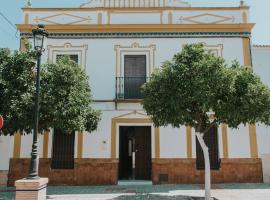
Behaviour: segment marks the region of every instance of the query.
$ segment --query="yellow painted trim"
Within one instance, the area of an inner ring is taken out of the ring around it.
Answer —
[[[20,51],[22,52],[26,52],[26,49],[25,44],[22,37],[21,39],[20,37]]]
[[[82,158],[83,156],[83,131],[78,131],[78,142],[77,146],[78,144],[77,149],[77,158]]]
[[[258,151],[257,142],[256,129],[256,125],[254,124],[249,124],[249,131],[250,147],[250,152],[251,158],[258,158]]]
[[[243,23],[248,23],[248,21],[247,12],[244,12],[242,13]]]
[[[43,158],[48,158],[48,154],[49,144],[49,135],[50,131],[45,131],[44,135],[43,136]]]
[[[21,135],[19,131],[15,133],[14,135],[14,139],[13,154],[13,158],[20,158],[21,144]]]
[[[24,22],[25,24],[29,24],[29,14],[27,12],[24,17]]]
[[[163,12],[160,12],[160,24],[163,24]]]
[[[116,159],[116,140],[117,124],[120,123],[131,123],[129,124],[138,123],[147,123],[152,124],[152,123],[151,119],[147,118],[112,118],[111,123],[111,157],[112,159]],[[155,158],[160,158],[160,137],[159,128],[155,128],[154,130],[155,140]]]
[[[250,38],[242,38],[243,46],[243,53],[244,65],[247,66],[251,66],[251,62],[250,47]]]
[[[142,8],[144,7],[130,8],[124,7],[126,8],[109,8],[104,5],[102,8],[98,7],[99,8],[22,8],[23,11],[40,12],[47,12],[56,11],[60,12],[67,11],[78,11],[83,12],[94,11],[107,10],[111,11],[116,10],[132,11],[137,10],[158,11],[171,10],[178,10],[197,11],[211,11],[215,10],[219,11],[224,10],[248,10],[249,8],[248,6],[236,7],[170,7],[166,6],[162,7],[148,7]]]
[[[229,158],[228,153],[228,137],[227,132],[228,126],[225,124],[221,124],[222,133],[222,137],[223,151],[223,158]]]
[[[78,25],[79,24],[67,25],[46,25],[46,30],[51,33],[65,32],[72,33],[76,33],[81,32],[79,33],[104,32],[250,32],[255,24],[249,23],[246,24],[111,24],[101,25],[93,24],[95,25],[90,24]],[[26,32],[31,33],[32,29],[36,28],[36,25],[24,24],[18,24],[17,26],[18,30],[22,32]],[[110,19],[108,13],[108,24]]]
[[[183,21],[192,22],[190,23],[201,24],[205,22],[198,21],[194,19],[198,18],[197,19],[201,17],[210,16],[215,17],[220,19],[215,21],[214,21],[209,24],[217,24],[227,21],[231,20],[231,22],[234,18],[233,17],[229,17],[221,15],[214,14],[210,13],[205,13],[197,15],[196,15],[184,18],[182,17],[179,18],[179,20]]]
[[[188,159],[192,158],[192,128],[188,126],[187,128],[186,126],[186,137],[187,153],[187,158],[190,158]]]
[[[154,129],[155,139],[155,158],[158,159],[160,158],[160,132],[159,127],[155,127]]]
[[[109,26],[111,19],[111,12],[109,12],[111,11],[107,12],[107,23]]]
[[[56,60],[53,60],[54,55],[60,54],[66,52],[68,52],[78,54],[79,58],[79,63],[77,63],[85,69],[86,68],[86,64],[88,45],[86,44],[84,44],[80,46],[74,46],[69,42],[65,42],[63,46],[55,45],[49,45],[47,46],[48,52],[48,61],[56,62]]]
[[[168,24],[173,24],[173,16],[172,12],[169,12],[168,15]]]
[[[143,116],[143,117],[147,117],[147,115],[145,113],[137,111],[138,110],[134,110],[134,111],[128,113],[122,114],[118,116],[114,117],[114,119],[118,119],[119,118],[120,119],[124,117],[126,117],[132,115],[138,115],[136,114]]]
[[[249,124],[248,126],[249,130],[249,134],[250,148],[250,152],[251,158],[258,158],[258,149],[257,142],[256,125],[254,124]],[[250,38],[243,38],[243,53],[244,65],[247,66],[251,66],[251,62],[250,45]],[[251,69],[252,71],[252,68]]]
[[[40,17],[36,17],[35,20],[36,23],[46,22],[50,24],[61,25],[68,25],[80,23],[81,22],[90,21],[93,19],[90,17],[83,17],[75,15],[68,13],[56,13],[58,14],[54,14],[49,16],[38,18]],[[64,23],[59,23],[55,21],[51,20],[52,19],[56,17],[58,17],[59,16],[69,16],[75,18],[79,19],[78,20],[70,22]]]
[[[102,13],[98,13],[98,24],[102,24]]]
[[[147,66],[146,66],[148,70],[147,71],[147,76],[150,76],[154,69],[155,65],[155,57],[156,45],[154,44],[152,44],[144,46],[142,44],[142,46],[138,43],[135,42],[128,46],[117,44],[118,45],[114,45],[114,49],[116,52],[116,77],[122,77],[123,75],[123,69],[124,67],[122,62],[124,55],[125,55],[131,52],[136,53],[143,53],[143,55],[146,55],[147,60],[148,58]],[[120,82],[118,83],[117,84],[117,85],[121,85],[122,84],[122,80],[120,79],[121,80],[116,80]],[[123,88],[121,87],[120,87],[118,92],[120,92],[121,93]]]
[[[111,122],[111,157],[112,159],[116,159],[116,119],[112,119]]]

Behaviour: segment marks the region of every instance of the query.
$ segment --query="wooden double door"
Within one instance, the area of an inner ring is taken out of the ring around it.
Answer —
[[[139,180],[151,180],[151,126],[120,126],[119,131],[119,179],[124,180],[128,180],[132,179]]]

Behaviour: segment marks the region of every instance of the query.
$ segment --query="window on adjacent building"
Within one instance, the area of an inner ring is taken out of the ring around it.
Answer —
[[[213,126],[204,136],[204,140],[209,150],[209,152],[210,166],[212,170],[216,170],[220,168],[219,148],[218,141],[218,128],[217,126]],[[201,147],[197,138],[196,139],[196,166],[198,170],[203,170],[205,169],[203,152]]]
[[[60,54],[56,55],[56,63],[61,57],[65,56],[69,56],[70,60],[72,60],[76,63],[78,64],[78,55],[76,54]]]
[[[75,132],[69,133],[71,134],[63,133],[60,129],[56,129],[54,130],[53,139],[53,144],[52,155],[51,168],[54,169],[73,169],[74,167],[74,152],[75,136]]]
[[[127,99],[137,99],[141,98],[141,94],[140,89],[141,91],[141,87],[146,81],[146,55],[125,55],[124,58],[124,98]]]

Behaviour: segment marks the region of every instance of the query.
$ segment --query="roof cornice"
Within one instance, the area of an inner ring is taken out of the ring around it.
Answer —
[[[59,32],[63,33],[67,32],[68,33],[80,33],[103,32],[144,32],[251,32],[251,31],[255,24],[251,23],[247,23],[243,24],[118,24],[96,25],[46,25],[46,30],[50,33],[59,33]],[[22,24],[18,24],[17,27],[19,31],[24,33],[31,32],[38,25]]]

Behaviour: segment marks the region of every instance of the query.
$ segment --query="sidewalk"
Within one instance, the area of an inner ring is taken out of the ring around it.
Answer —
[[[107,200],[111,199],[118,200],[174,200],[190,200],[190,197],[202,197],[204,194],[203,185],[118,185],[114,186],[49,186],[47,194],[48,199],[59,200],[64,200],[62,199],[71,200],[87,200],[85,199],[94,200]],[[270,200],[270,184],[219,184],[215,185],[212,185],[212,196],[219,200]],[[0,199],[9,200],[14,199],[15,195],[15,188],[0,187]]]

